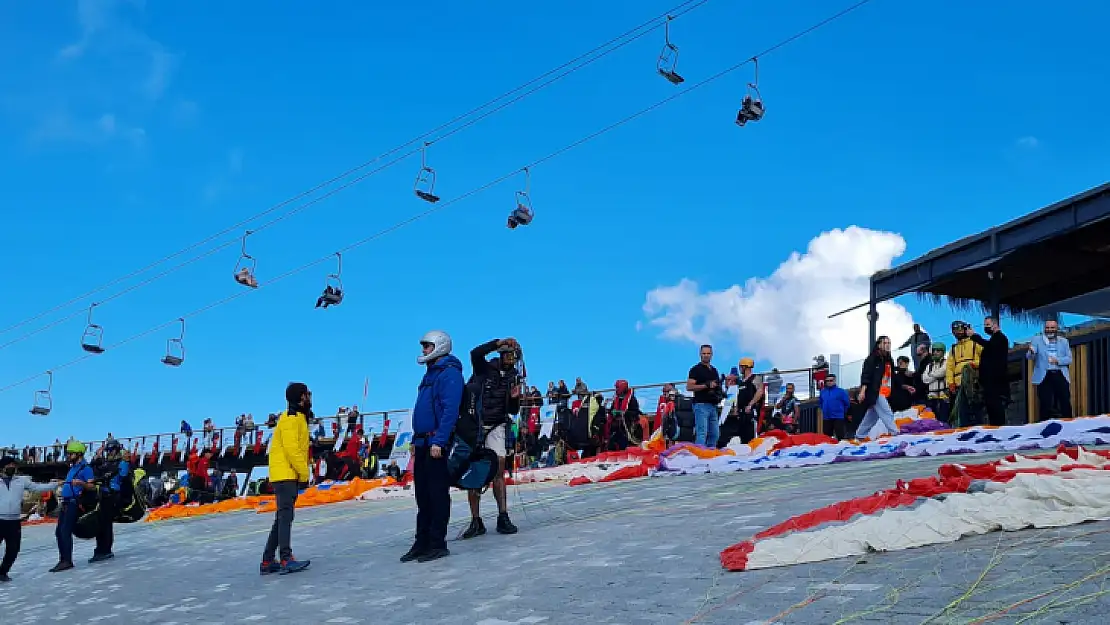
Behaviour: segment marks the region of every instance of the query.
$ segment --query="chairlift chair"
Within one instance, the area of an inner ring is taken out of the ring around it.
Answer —
[[[424,145],[421,149],[421,168],[418,172],[414,185],[414,192],[417,197],[433,204],[439,201],[440,197],[434,193],[436,178],[436,172],[426,164],[426,150],[430,143],[426,141]]]
[[[246,240],[253,232],[249,230],[243,235],[241,246],[241,255],[236,264],[233,274],[235,281],[244,286],[251,288],[258,288],[258,282],[255,274],[257,262],[246,250]]]
[[[177,367],[183,364],[185,357],[185,349],[183,344],[183,340],[185,332],[185,322],[184,318],[180,318],[181,330],[179,337],[167,339],[166,353],[161,362],[172,367]]]
[[[510,230],[522,225],[526,226],[530,224],[533,218],[534,214],[530,197],[530,172],[527,166],[524,170],[526,180],[524,189],[516,192],[516,208],[510,213],[507,224]]]
[[[684,78],[677,73],[677,64],[679,52],[678,47],[672,43],[669,38],[669,27],[670,21],[674,19],[673,16],[667,15],[665,23],[665,44],[658,58],[657,65],[657,72],[674,85],[678,85],[684,82]]]
[[[47,389],[35,391],[33,398],[33,405],[29,412],[33,415],[38,416],[45,416],[49,415],[52,409],[52,372],[47,370],[48,382]]]
[[[742,127],[749,122],[759,121],[764,117],[765,109],[758,86],[759,66],[757,57],[753,57],[752,60],[755,66],[755,80],[747,84],[748,90],[743,99],[740,109],[737,114],[736,124]]]
[[[318,299],[316,308],[332,306],[342,303],[344,297],[343,286],[341,277],[342,267],[342,257],[340,252],[337,252],[338,264],[337,271],[332,274],[328,274],[325,281],[325,288],[322,294]]]
[[[103,328],[93,322],[93,310],[97,304],[93,303],[88,310],[87,325],[81,339],[81,347],[87,352],[94,354],[100,354],[104,352],[103,341]]]

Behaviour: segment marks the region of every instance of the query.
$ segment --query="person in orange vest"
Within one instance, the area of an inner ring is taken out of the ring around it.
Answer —
[[[880,421],[889,434],[897,434],[899,430],[895,423],[893,413],[888,400],[891,393],[894,364],[890,356],[891,342],[888,336],[880,336],[877,340],[873,351],[864,362],[861,375],[861,384],[858,395],[861,406],[866,411],[856,431],[855,438],[860,439],[867,437],[871,429]]]

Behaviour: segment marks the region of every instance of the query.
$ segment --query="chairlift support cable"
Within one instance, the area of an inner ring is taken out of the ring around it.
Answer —
[[[667,97],[529,163],[525,167],[530,169],[547,162],[662,107],[679,98],[729,75],[752,62],[752,58],[766,56],[836,21],[869,4],[873,0],[859,0],[851,5],[775,43],[752,57],[728,67]],[[432,206],[427,209],[340,249],[341,253],[349,252],[457,203],[470,198],[519,175],[521,168],[516,168],[512,172],[491,180],[460,195]],[[256,290],[241,290],[185,314],[183,318],[194,317],[230,302]],[[264,286],[268,286],[309,269],[332,258],[334,253],[308,262],[269,279]],[[114,349],[143,338],[178,322],[177,319],[158,325],[126,338],[109,346]],[[0,387],[2,393],[30,382],[39,374],[31,376]],[[87,354],[52,368],[56,371],[75,365],[89,358],[92,354]]]
[[[127,274],[109,281],[57,305],[0,330],[2,335],[70,306],[111,287],[146,273],[156,267],[190,252],[264,217],[310,196],[402,151],[413,144],[447,130],[431,142],[438,142],[462,131],[621,49],[658,29],[660,17],[678,16],[694,11],[710,0],[686,0],[676,6],[546,72],[372,158],[196,242]],[[368,173],[353,179],[322,196],[309,201],[256,228],[256,232],[263,230],[332,196],[398,163],[416,152],[411,150]],[[203,259],[237,242],[238,238],[225,242],[197,256],[182,262],[157,275],[100,301],[104,303],[148,285],[186,266]],[[82,309],[1,345],[0,350],[20,342],[71,319],[85,311]],[[448,131],[451,127],[477,115],[464,124]]]

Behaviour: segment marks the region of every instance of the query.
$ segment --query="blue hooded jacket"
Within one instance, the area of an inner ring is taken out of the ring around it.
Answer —
[[[412,423],[415,447],[423,447],[425,443],[445,449],[458,419],[464,386],[461,361],[453,355],[449,354],[440,358],[428,367],[419,387],[418,397],[412,415]],[[430,440],[420,435],[430,435]]]

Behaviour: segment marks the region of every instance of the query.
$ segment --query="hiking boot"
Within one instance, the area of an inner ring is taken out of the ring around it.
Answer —
[[[446,548],[440,548],[436,549],[432,549],[428,550],[422,555],[417,558],[417,561],[421,563],[425,563],[446,557],[450,555],[450,551]]]
[[[281,564],[275,561],[262,561],[259,567],[260,575],[267,575],[281,572]]]
[[[498,515],[496,531],[501,534],[513,534],[517,533],[518,529],[511,521],[507,512],[503,512]]]
[[[400,559],[400,562],[405,563],[410,562],[419,558],[427,552],[427,550],[414,544]]]
[[[300,572],[306,569],[310,566],[310,560],[302,561],[297,561],[291,555],[288,559],[283,559],[280,565],[280,574],[283,575]]]
[[[6,574],[0,574],[0,583],[5,583],[10,582],[12,581],[10,577]]]
[[[74,568],[74,564],[70,561],[59,561],[49,572],[55,573],[65,571]]]
[[[463,533],[460,538],[464,540],[483,535],[486,533],[486,529],[482,520],[480,517],[473,517],[469,526]]]
[[[112,559],[115,555],[113,553],[101,554],[97,554],[93,553],[95,554],[87,561],[91,564]]]

